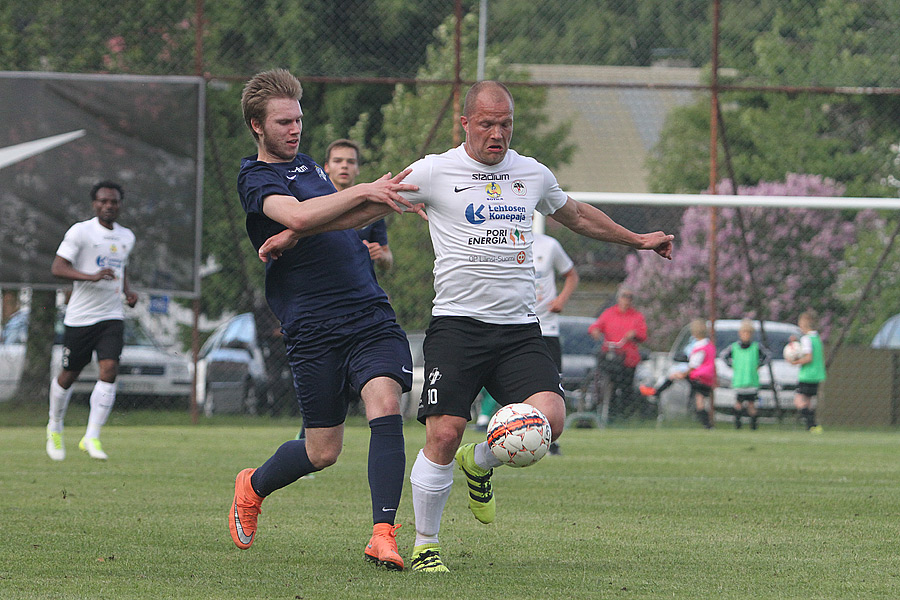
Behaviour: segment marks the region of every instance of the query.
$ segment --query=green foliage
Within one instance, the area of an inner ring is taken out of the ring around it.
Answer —
[[[516,0],[495,0],[489,4],[489,35],[492,51],[506,62],[539,64],[650,65],[660,51],[668,51],[687,58],[694,64],[703,64],[709,55],[709,3],[705,0],[643,0],[639,2],[626,2],[611,0],[572,0],[565,2],[526,3]]]
[[[899,136],[895,121],[884,116],[900,113],[900,99],[892,96],[794,95],[757,92],[728,92],[720,95],[720,105],[737,184],[746,185],[783,179],[786,173],[808,173],[826,176],[846,185],[848,195],[881,196],[892,193],[880,182],[884,175],[880,170],[888,155],[887,149]],[[862,82],[859,77],[866,76],[865,85],[893,86],[900,77],[900,68],[893,45],[885,43],[887,30],[896,31],[896,10],[882,21],[871,17],[880,10],[872,5],[839,0],[791,1],[785,5],[766,0],[745,8],[748,19],[738,41],[722,44],[736,53],[723,55],[722,65],[739,68],[737,83],[776,85],[836,85]],[[700,99],[697,104],[672,111],[648,165],[651,173],[651,190],[659,192],[696,192],[709,186],[709,99]],[[727,16],[723,24],[723,42],[735,28]],[[723,150],[719,148],[720,176],[726,176]]]

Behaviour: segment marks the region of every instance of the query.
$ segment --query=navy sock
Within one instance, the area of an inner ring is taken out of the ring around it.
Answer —
[[[274,454],[261,467],[257,468],[251,477],[251,485],[257,494],[264,497],[279,489],[292,483],[305,475],[320,470],[313,466],[309,459],[306,451],[305,440],[291,440],[282,444]]]
[[[390,415],[377,418],[369,422],[371,432],[368,457],[368,478],[372,501],[373,523],[386,523],[393,524],[400,501],[405,472],[405,455],[403,431],[403,421],[401,415]]]

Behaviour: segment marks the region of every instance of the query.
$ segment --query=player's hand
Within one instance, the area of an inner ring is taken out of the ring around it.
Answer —
[[[643,234],[642,244],[637,248],[652,250],[664,258],[671,260],[672,255],[674,235],[666,234],[661,231],[651,233]]]
[[[132,291],[129,291],[125,293],[126,302],[130,308],[134,308],[138,300],[138,294]]]
[[[399,192],[408,191],[417,191],[419,188],[415,185],[402,183],[403,179],[413,170],[406,169],[397,175],[392,177],[390,172],[373,182],[361,185],[366,186],[364,191],[367,200],[374,202],[388,205],[395,211],[402,214],[406,208],[415,210],[412,204],[407,200],[401,196]]]
[[[561,313],[564,307],[564,303],[560,299],[559,297],[555,297],[550,303],[548,308],[549,312],[554,313]]]
[[[285,251],[294,247],[301,237],[290,229],[286,229],[268,238],[258,250],[258,255],[261,261],[265,263],[270,260],[276,260],[282,256]]]
[[[369,251],[370,260],[374,261],[382,257],[384,254],[383,246],[380,243],[363,240],[363,242],[367,247]]]
[[[419,203],[411,205],[413,206],[405,212],[412,212],[418,214],[424,221],[428,222],[428,217],[424,209],[425,207],[424,203]]]
[[[103,280],[106,281],[111,281],[116,279],[116,275],[114,270],[110,268],[104,268],[94,274],[91,280],[95,282]]]

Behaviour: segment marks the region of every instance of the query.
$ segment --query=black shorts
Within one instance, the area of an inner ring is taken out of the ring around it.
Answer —
[[[80,326],[74,327],[64,326],[62,365],[63,370],[79,372],[91,361],[93,354],[96,350],[98,360],[119,360],[124,344],[124,322],[120,320],[106,320],[87,326]]]
[[[556,365],[559,372],[562,373],[562,352],[560,338],[555,336],[544,336],[543,338],[548,347],[551,357]]]
[[[285,343],[298,400],[306,428],[320,428],[337,426],[345,421],[350,400],[373,378],[384,376],[392,378],[399,383],[403,392],[410,391],[412,383],[412,360],[408,341],[402,328],[397,324],[394,313],[389,305],[379,304],[354,314],[309,324],[294,331],[285,333]]]
[[[799,382],[798,386],[796,390],[799,394],[806,396],[811,397],[817,396],[819,383],[817,382],[813,383],[807,382]]]
[[[736,402],[739,403],[747,402],[750,403],[756,403],[758,400],[758,394],[755,392],[747,392],[745,393],[740,393],[736,394]]]
[[[690,380],[691,394],[699,394],[704,397],[709,398],[712,394],[712,386],[692,380]]]
[[[423,348],[425,359],[425,382],[419,405],[418,420],[423,423],[428,415],[451,415],[470,419],[472,404],[483,386],[501,406],[524,401],[535,393],[550,391],[565,397],[560,384],[559,371],[551,356],[537,323],[518,325],[495,325],[464,317],[434,317],[427,330]]]

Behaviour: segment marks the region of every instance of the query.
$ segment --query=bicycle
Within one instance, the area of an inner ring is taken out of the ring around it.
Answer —
[[[565,426],[576,425],[581,427],[588,426],[595,426],[603,430],[609,423],[609,410],[612,397],[615,392],[615,383],[609,372],[623,368],[625,358],[624,341],[606,343],[604,349],[597,356],[597,366],[589,371],[579,388],[579,392],[576,398],[576,411],[567,417]],[[597,414],[598,405],[600,410]]]

